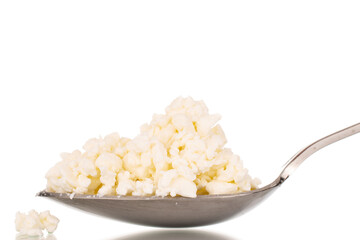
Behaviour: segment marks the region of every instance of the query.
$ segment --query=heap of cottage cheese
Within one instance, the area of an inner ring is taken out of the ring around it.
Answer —
[[[88,140],[83,147],[84,151],[75,150],[71,153],[61,153],[62,160],[46,173],[47,183],[47,192],[67,193],[109,195],[155,196],[181,196],[194,198],[198,195],[209,194],[230,194],[252,190],[257,188],[261,181],[250,177],[238,155],[234,154],[229,148],[224,148],[226,140],[223,130],[217,123],[220,119],[220,115],[209,113],[207,108],[203,101],[196,101],[189,97],[185,98],[179,97],[168,106],[165,114],[155,114],[151,122],[142,126],[140,134],[133,139],[121,137],[116,133],[110,134],[103,138],[96,138]]]
[[[59,222],[59,219],[52,215],[51,215],[49,211],[46,211],[39,213],[34,210],[30,210],[28,214],[18,212],[16,215],[15,226],[16,224],[16,229],[22,237],[23,236],[31,236],[35,237],[43,236],[43,230],[46,229],[49,233],[53,233],[56,229]]]

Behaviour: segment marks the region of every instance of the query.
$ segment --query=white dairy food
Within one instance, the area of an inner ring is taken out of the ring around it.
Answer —
[[[52,215],[51,215],[49,211],[46,211],[39,213],[34,210],[30,210],[28,214],[17,212],[15,221],[16,229],[19,233],[20,235],[33,236],[42,236],[43,234],[43,230],[46,229],[49,233],[53,233],[56,229],[59,222],[59,219]]]
[[[83,147],[84,151],[75,150],[71,153],[61,153],[62,160],[46,173],[47,183],[47,191],[63,193],[94,194],[104,195],[163,196],[173,196],[195,197],[200,194],[231,194],[256,189],[261,181],[251,178],[239,157],[228,148],[224,148],[226,140],[223,130],[217,123],[220,119],[220,115],[216,114],[210,115],[203,101],[196,101],[189,97],[185,98],[179,97],[168,106],[165,114],[154,114],[152,121],[148,124],[144,124],[141,128],[140,134],[133,139],[121,137],[116,133],[110,134],[103,138],[96,138],[88,140]]]

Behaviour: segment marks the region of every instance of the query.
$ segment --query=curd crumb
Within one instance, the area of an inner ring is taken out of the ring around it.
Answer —
[[[59,219],[52,215],[51,215],[49,211],[46,211],[39,213],[34,210],[32,210],[27,214],[19,212],[16,213],[15,226],[16,224],[16,231],[19,232],[19,235],[24,236],[35,237],[39,237],[43,236],[43,230],[46,229],[48,233],[53,233],[56,229],[59,222]]]

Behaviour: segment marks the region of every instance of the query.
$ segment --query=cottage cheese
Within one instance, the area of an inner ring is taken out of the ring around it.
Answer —
[[[34,210],[30,210],[28,214],[18,212],[16,215],[15,226],[16,224],[16,229],[19,233],[20,235],[33,236],[42,236],[43,234],[42,230],[46,229],[49,233],[53,233],[56,229],[59,222],[59,219],[52,215],[51,215],[49,211],[46,211],[39,213]]]
[[[62,160],[46,173],[47,183],[47,191],[51,192],[106,195],[161,196],[181,196],[193,198],[200,194],[230,194],[252,190],[257,188],[260,182],[257,178],[253,179],[249,175],[238,155],[234,154],[229,148],[225,148],[226,140],[223,130],[217,123],[220,119],[220,114],[209,114],[208,110],[203,101],[196,101],[189,97],[185,98],[179,97],[172,102],[166,109],[165,114],[155,114],[149,124],[144,124],[141,128],[140,134],[133,139],[121,137],[116,133],[110,134],[103,138],[96,138],[88,140],[83,147],[83,152],[76,150],[70,153],[61,154]]]

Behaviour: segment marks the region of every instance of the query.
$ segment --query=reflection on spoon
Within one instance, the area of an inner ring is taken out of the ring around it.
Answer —
[[[45,237],[41,236],[31,236],[19,234],[17,234],[15,238],[15,240],[57,240],[57,239],[54,234],[49,234]]]
[[[159,230],[157,231],[153,231],[136,234],[131,235],[123,237],[111,239],[112,240],[145,240],[143,239],[150,240],[189,240],[187,239],[196,240],[236,240],[233,238],[215,233],[196,230]]]

